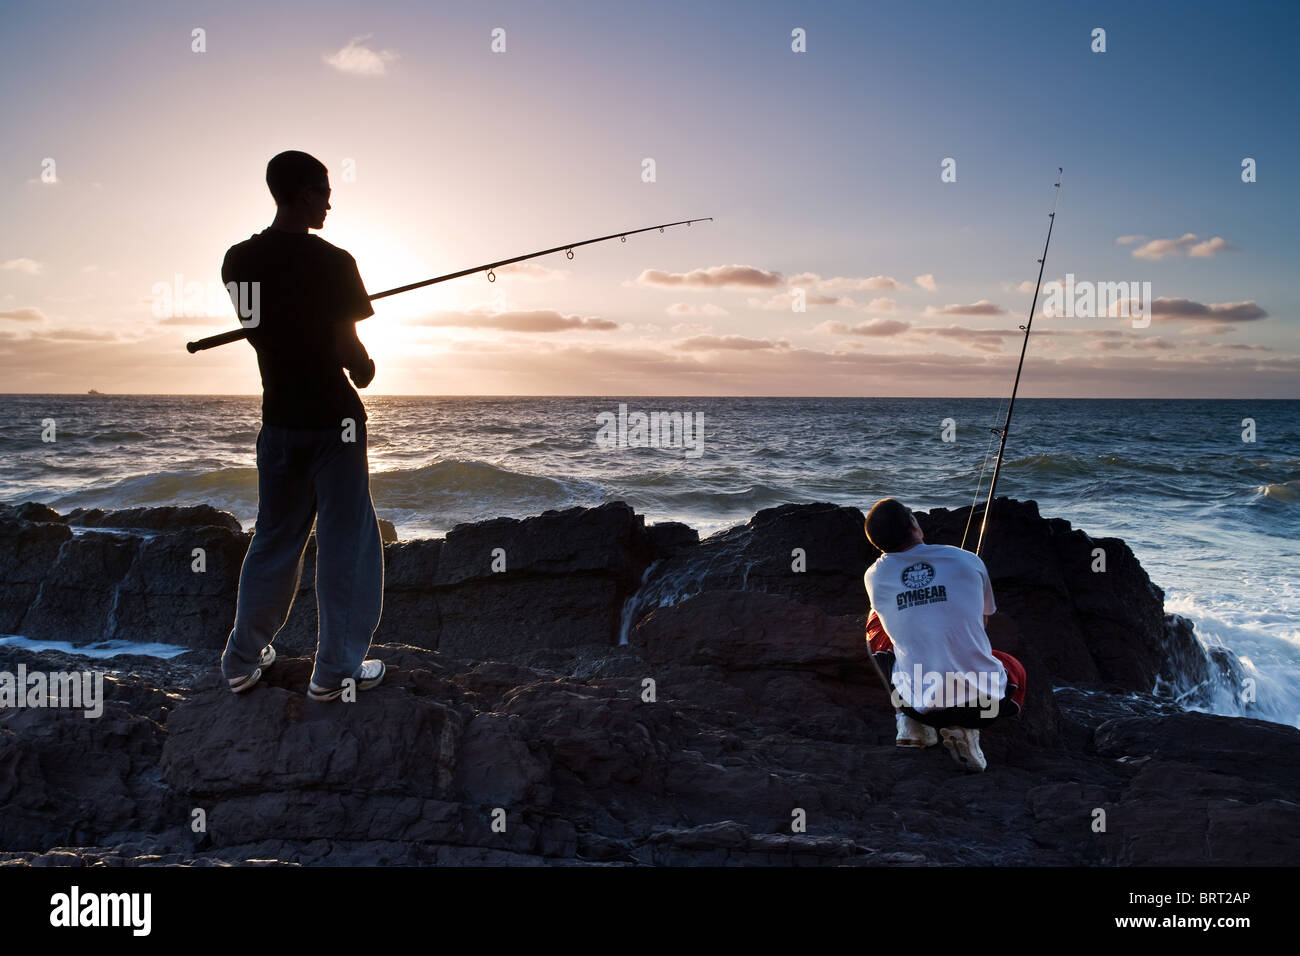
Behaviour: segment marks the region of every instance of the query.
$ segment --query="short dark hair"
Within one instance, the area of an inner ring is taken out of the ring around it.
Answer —
[[[269,161],[266,170],[266,182],[277,205],[294,201],[302,188],[314,185],[327,176],[328,170],[320,161],[305,152],[290,150],[278,154]]]
[[[865,533],[872,545],[882,552],[894,552],[904,550],[912,543],[912,511],[894,498],[885,498],[877,502],[871,509],[865,520]]]

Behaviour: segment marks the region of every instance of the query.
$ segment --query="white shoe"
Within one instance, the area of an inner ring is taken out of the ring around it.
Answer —
[[[276,650],[270,645],[266,645],[260,653],[259,666],[253,669],[250,673],[234,678],[228,679],[228,684],[233,693],[239,694],[247,691],[257,684],[265,670],[269,668],[276,660]]]
[[[979,746],[979,730],[959,727],[942,728],[943,744],[955,761],[965,769],[972,772],[983,772],[988,764]]]
[[[386,673],[386,667],[382,661],[377,659],[364,660],[355,677],[355,689],[359,691],[373,689],[382,683]],[[345,688],[324,688],[312,680],[309,684],[307,698],[314,701],[331,701],[344,695]]]
[[[938,743],[938,734],[935,728],[926,725],[900,712],[896,717],[897,731],[896,746],[904,748],[921,748],[933,746]]]

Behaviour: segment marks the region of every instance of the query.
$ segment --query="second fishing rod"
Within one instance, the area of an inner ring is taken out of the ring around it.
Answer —
[[[369,295],[371,301],[478,273],[485,272],[489,281],[495,281],[494,270],[516,263],[564,251],[570,260],[576,248],[617,238],[623,241],[629,236],[658,229],[661,233],[667,228],[683,225],[689,226],[696,221],[712,221],[712,217],[703,217],[618,232],[599,237],[583,240],[472,267],[444,275],[412,283]],[[247,339],[251,328],[245,327],[186,343],[186,349],[190,354]]]
[[[1020,327],[1024,332],[1021,351],[1002,429],[989,429],[995,434],[1001,434],[991,482],[974,552],[980,554],[986,533],[1010,428],[1014,407],[1025,359],[1038,297],[1041,290],[1046,260],[1058,209],[1063,169],[1059,166],[1052,209],[1049,215],[1049,224],[1041,258],[1038,259],[1039,269],[1026,325]],[[973,502],[960,546],[964,549],[975,510]],[[979,495],[979,483],[977,483],[976,501]],[[984,469],[982,467],[980,477],[981,484]],[[988,466],[986,453],[984,465]]]

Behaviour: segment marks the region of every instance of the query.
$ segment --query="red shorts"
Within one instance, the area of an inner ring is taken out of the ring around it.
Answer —
[[[1024,667],[1019,660],[1007,653],[995,649],[991,651],[995,658],[1002,662],[1007,672],[1008,682],[1005,696],[1010,697],[1023,712],[1024,707],[1027,679]]]
[[[1006,652],[992,650],[992,655],[1002,663],[1007,673],[1008,683],[1005,696],[1010,697],[1023,711],[1027,682],[1026,672],[1020,661]],[[869,616],[866,629],[866,636],[871,652],[875,654],[893,650],[893,643],[873,608]]]

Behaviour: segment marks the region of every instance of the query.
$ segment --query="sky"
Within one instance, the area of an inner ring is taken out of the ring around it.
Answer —
[[[247,342],[189,355],[185,341],[237,327],[218,280],[225,249],[268,226],[275,210],[263,178],[267,159],[286,148],[309,151],[330,168],[333,207],[320,236],[352,253],[370,292],[572,241],[692,217],[714,220],[549,256],[488,281],[480,274],[383,300],[357,330],[378,365],[371,394],[615,395],[1005,396],[1012,384],[1060,167],[1065,169],[1043,282],[1073,277],[1074,288],[1125,289],[1107,308],[1076,299],[1078,313],[1036,315],[1019,394],[1027,397],[1300,398],[1300,294],[1296,287],[1300,83],[1291,53],[1300,7],[1286,3],[969,3],[585,2],[453,3],[83,2],[7,0],[0,10],[0,222],[0,392],[258,393],[257,362]],[[1149,323],[1121,313],[1144,302]]]

